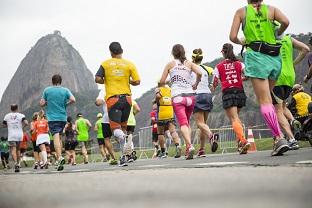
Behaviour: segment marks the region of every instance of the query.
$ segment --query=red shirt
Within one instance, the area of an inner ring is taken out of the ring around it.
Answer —
[[[242,63],[239,61],[237,61],[233,62],[229,60],[224,60],[216,66],[217,69],[219,74],[219,78],[221,82],[221,88],[223,92],[225,89],[234,88],[238,88],[243,89],[242,74],[242,68],[243,70]]]
[[[36,133],[37,133],[37,135],[43,134],[47,134],[49,130],[48,125],[48,121],[44,119],[42,120],[40,120],[36,121],[34,125]]]
[[[157,112],[155,111],[151,111],[150,114],[152,127],[152,131],[153,133],[157,133]]]

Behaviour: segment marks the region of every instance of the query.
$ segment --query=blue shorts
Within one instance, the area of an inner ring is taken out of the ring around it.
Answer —
[[[196,94],[195,99],[196,101],[195,106],[193,111],[194,113],[199,112],[211,112],[211,111],[213,108],[212,95],[209,93],[199,93],[201,94]]]
[[[280,56],[272,56],[258,52],[253,51],[247,49],[246,54],[245,52],[244,60],[245,68],[244,73],[246,77],[257,78],[264,79],[277,80],[281,72],[281,61]]]
[[[66,122],[64,121],[50,121],[48,122],[50,133],[51,131],[52,136],[53,136],[58,133],[62,133],[64,128],[66,124]]]

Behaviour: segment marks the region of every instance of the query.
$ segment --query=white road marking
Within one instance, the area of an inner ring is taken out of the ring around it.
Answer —
[[[72,172],[76,172],[89,171],[91,169],[74,169],[76,170],[71,170]]]
[[[220,166],[233,165],[248,164],[250,163],[248,162],[211,162],[209,163],[203,163],[193,164],[196,166]]]
[[[299,161],[295,163],[297,164],[312,164],[312,160],[309,160],[305,161]]]

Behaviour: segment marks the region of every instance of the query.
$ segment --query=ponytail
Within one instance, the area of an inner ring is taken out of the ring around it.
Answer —
[[[172,50],[172,54],[176,60],[177,58],[182,64],[188,59],[186,59],[184,47],[180,44],[177,44],[173,46]]]
[[[223,53],[225,59],[228,59],[232,61],[233,62],[237,61],[238,60],[234,53],[233,49],[233,45],[229,43],[225,43],[227,44],[224,44],[222,49]]]

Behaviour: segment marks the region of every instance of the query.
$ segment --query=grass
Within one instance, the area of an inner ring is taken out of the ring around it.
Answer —
[[[257,147],[257,151],[272,150],[272,146],[273,142],[272,138],[263,138],[261,139],[255,139],[256,147]],[[154,152],[154,150],[148,150],[144,151],[136,150],[138,159],[142,155],[141,159],[152,158],[152,156]],[[89,161],[92,162],[102,162],[102,156],[99,154],[92,154],[90,155],[89,156]],[[209,143],[208,145],[207,143],[205,147],[206,154],[217,154],[222,153],[222,149],[218,148],[217,152],[213,153],[211,152]],[[301,148],[306,147],[311,147],[308,141],[299,141],[299,144]],[[171,146],[169,149],[168,154],[169,157],[173,157],[175,154],[175,147]],[[83,158],[81,154],[77,154],[76,158],[76,162],[79,163],[83,163]],[[236,148],[232,148],[234,149],[229,149],[226,151],[227,153],[236,152]],[[33,161],[27,161],[28,168],[29,167],[33,166]],[[116,152],[116,158],[120,158],[120,152]],[[183,147],[182,150],[182,155],[186,154],[185,153],[185,147]],[[199,146],[200,145],[194,145],[197,153]],[[2,169],[2,165],[1,164],[0,169]],[[21,165],[24,166],[24,164]]]

